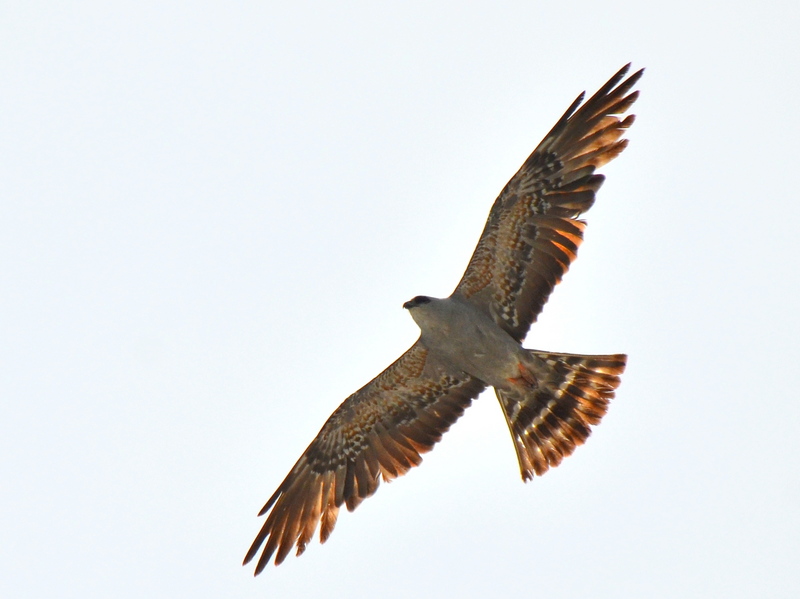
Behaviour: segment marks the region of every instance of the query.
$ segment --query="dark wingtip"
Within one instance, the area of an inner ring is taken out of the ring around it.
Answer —
[[[254,576],[258,575],[265,569],[269,562],[272,555],[272,551],[268,552],[265,551],[261,556],[257,564],[254,572]]]
[[[643,75],[645,71],[645,68],[641,68],[630,76],[627,81],[628,85],[631,86],[637,82]],[[631,65],[629,63],[626,67]]]
[[[243,559],[242,566],[244,566],[251,562],[257,553],[260,546],[260,542],[259,545],[253,544]]]

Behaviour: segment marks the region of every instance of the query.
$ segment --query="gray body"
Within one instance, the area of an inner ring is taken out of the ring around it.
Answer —
[[[520,378],[520,363],[529,364],[533,357],[485,312],[467,300],[457,295],[442,299],[419,296],[404,305],[410,312],[421,331],[421,340],[425,347],[454,369],[464,372],[496,388],[507,389],[511,387],[509,379]]]

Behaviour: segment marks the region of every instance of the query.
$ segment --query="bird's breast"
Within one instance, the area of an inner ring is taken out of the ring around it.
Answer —
[[[454,368],[465,372],[491,385],[496,386],[517,373],[521,345],[497,324],[491,317],[465,301],[448,298],[433,305],[428,304],[424,313],[414,317],[422,332],[422,340],[428,349]]]

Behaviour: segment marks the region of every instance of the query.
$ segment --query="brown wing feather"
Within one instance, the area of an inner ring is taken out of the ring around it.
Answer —
[[[582,106],[583,94],[579,96],[504,188],[493,205],[484,230],[464,275],[454,291],[487,308],[500,326],[521,342],[554,288],[575,258],[586,225],[576,217],[590,208],[605,177],[594,171],[618,155],[628,144],[619,138],[634,121],[634,115],[618,118],[637,100],[638,92],[628,93],[642,74],[642,69],[620,83],[630,65],[626,65]]]
[[[422,461],[420,454],[428,452],[485,387],[483,383],[464,374],[451,372],[430,355],[420,341],[371,382],[344,401],[328,420],[281,484],[259,513],[267,518],[244,560],[245,564],[252,560],[264,545],[254,573],[260,573],[276,551],[275,564],[280,564],[296,545],[298,556],[303,552],[320,522],[320,541],[325,542],[334,528],[340,507],[344,504],[351,511],[377,490],[381,478],[389,480],[402,475]]]

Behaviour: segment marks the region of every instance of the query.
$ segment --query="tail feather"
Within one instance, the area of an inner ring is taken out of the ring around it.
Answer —
[[[495,389],[502,407],[514,442],[523,480],[528,480],[556,466],[590,435],[592,426],[598,424],[607,411],[608,405],[620,383],[620,376],[625,368],[627,356],[623,354],[607,355],[585,355],[550,353],[528,350],[533,359],[529,366],[535,374],[536,382],[525,387],[510,389]]]

